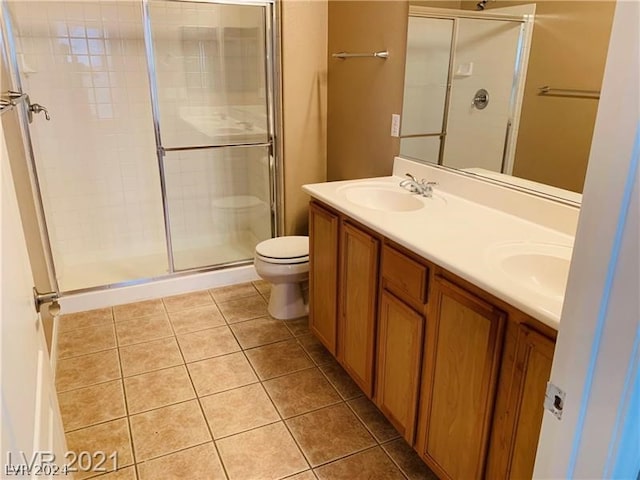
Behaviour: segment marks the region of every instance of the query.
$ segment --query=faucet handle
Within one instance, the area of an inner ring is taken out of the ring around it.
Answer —
[[[407,177],[416,183],[418,183],[417,179],[410,173],[405,173],[406,178]]]
[[[422,188],[422,195],[431,199],[433,191],[433,187],[439,183],[432,181],[427,181],[425,178],[421,179],[420,184]]]

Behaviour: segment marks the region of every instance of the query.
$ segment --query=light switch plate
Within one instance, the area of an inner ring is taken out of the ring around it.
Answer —
[[[391,136],[394,137],[399,137],[400,133],[400,115],[398,114],[392,114],[391,131]]]

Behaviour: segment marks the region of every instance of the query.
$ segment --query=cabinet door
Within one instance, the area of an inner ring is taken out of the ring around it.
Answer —
[[[381,410],[409,443],[413,444],[421,366],[424,324],[424,317],[388,292],[383,290],[381,299],[378,326],[377,351],[376,402]]]
[[[555,342],[524,325],[510,325],[507,332],[502,369],[498,388],[486,477],[510,479],[532,478],[536,453],[544,410],[544,400],[547,382],[550,376]]]
[[[311,202],[309,217],[310,247],[309,323],[310,329],[332,354],[336,356],[337,308],[337,299],[339,222],[339,217]]]
[[[342,223],[341,244],[340,286],[338,356],[337,358],[365,394],[371,397],[373,384],[373,364],[378,275],[379,240],[349,223]]]
[[[423,458],[441,478],[468,480],[481,478],[483,474],[504,328],[505,314],[490,304],[442,278],[436,277],[432,309],[427,326],[427,336],[423,385],[423,398],[421,402],[421,421],[418,448]]]

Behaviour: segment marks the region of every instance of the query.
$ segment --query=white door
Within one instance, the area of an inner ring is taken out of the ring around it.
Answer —
[[[0,124],[0,159],[2,163],[0,189],[1,193],[0,284],[0,372],[2,407],[0,416],[2,468],[0,478],[50,478],[55,471],[54,461],[63,466],[66,447],[62,423],[40,317],[35,311],[32,294],[33,280],[17,203],[4,136]]]
[[[640,2],[620,1],[616,6],[585,185],[582,204],[550,381],[566,393],[561,420],[545,410],[534,472],[535,479],[566,478],[574,479],[595,478],[638,480],[640,476],[640,141]]]

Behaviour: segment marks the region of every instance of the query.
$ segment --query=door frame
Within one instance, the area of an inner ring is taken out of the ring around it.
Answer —
[[[638,246],[640,206],[640,169],[640,37],[640,3],[636,1],[618,1],[616,6],[603,83],[588,167],[581,210],[551,375],[551,382],[566,393],[561,421],[545,410],[534,472],[534,478],[636,478],[640,469],[640,453],[634,443],[640,430],[640,415],[629,408],[638,400],[640,385],[638,378],[640,335],[640,250]],[[628,459],[629,449],[636,449]]]

